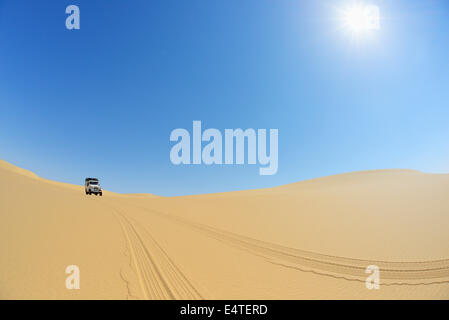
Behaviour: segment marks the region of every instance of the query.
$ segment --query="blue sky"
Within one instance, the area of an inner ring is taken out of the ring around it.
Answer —
[[[380,7],[381,29],[367,33],[356,40],[341,28],[338,11],[355,1],[244,0],[140,1],[89,0],[83,1],[40,1],[0,0],[0,158],[35,172],[45,178],[82,185],[85,176],[99,176],[105,189],[128,193],[142,192],[164,195],[178,195],[269,187],[311,178],[350,171],[387,168],[410,168],[430,172],[449,172],[449,5],[446,1],[374,0],[358,1]],[[259,165],[227,166],[174,166],[170,161],[170,132],[177,127],[192,130],[192,120],[201,120],[205,128],[279,128],[279,170],[275,176],[259,176]],[[81,12],[81,29],[69,31],[65,27],[65,7],[71,4],[79,5]]]

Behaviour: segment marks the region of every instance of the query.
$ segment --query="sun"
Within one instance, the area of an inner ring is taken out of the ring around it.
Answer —
[[[341,19],[343,24],[343,28],[345,29],[354,35],[360,35],[370,30],[375,30],[380,29],[379,16],[379,7],[372,5],[364,5],[358,4],[347,8],[341,11],[342,15]]]
[[[356,33],[359,33],[365,29],[366,25],[366,20],[365,11],[363,7],[361,6],[353,6],[355,7],[348,8],[344,13],[344,25],[352,31]]]

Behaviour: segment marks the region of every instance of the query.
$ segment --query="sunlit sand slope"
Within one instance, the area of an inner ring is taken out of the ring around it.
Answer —
[[[387,299],[428,298],[449,299],[449,176],[428,174],[405,170],[384,170],[349,173],[286,185],[276,188],[184,197],[167,198],[144,194],[126,195],[105,192],[103,197],[86,196],[82,187],[45,180],[28,171],[0,161],[0,299],[42,299],[269,299],[364,298]],[[370,264],[380,268],[380,290],[368,290],[365,285],[366,269]],[[80,290],[66,289],[66,268],[70,265],[80,266]]]

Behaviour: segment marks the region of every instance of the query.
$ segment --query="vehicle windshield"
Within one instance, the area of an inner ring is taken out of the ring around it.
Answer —
[[[96,181],[90,181],[89,184],[92,185],[98,185],[98,182]]]

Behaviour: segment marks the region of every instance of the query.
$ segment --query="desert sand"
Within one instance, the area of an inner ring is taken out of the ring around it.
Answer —
[[[103,197],[85,196],[83,187],[48,180],[0,160],[0,299],[351,299],[449,299],[449,175],[424,173],[408,170],[382,170],[348,173],[295,183],[274,188],[182,197],[159,197],[148,194],[128,195],[105,192]],[[370,264],[380,267],[380,290],[368,290],[365,285],[366,269]],[[80,267],[80,290],[67,290],[65,283],[68,275],[64,272],[69,264]]]

